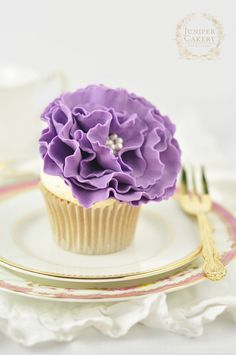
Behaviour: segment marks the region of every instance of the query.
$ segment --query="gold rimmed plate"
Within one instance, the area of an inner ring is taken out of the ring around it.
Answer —
[[[47,214],[40,191],[36,188],[25,189],[19,194],[13,194],[8,198],[2,200],[0,204],[1,226],[0,255],[0,263],[6,267],[29,276],[34,276],[49,280],[67,281],[86,284],[134,280],[143,279],[144,277],[157,276],[184,266],[198,257],[201,250],[196,223],[183,214],[174,199],[157,204],[150,204],[143,206],[137,228],[135,239],[130,247],[120,252],[106,255],[87,256],[68,252],[61,249],[55,244],[52,238]]]

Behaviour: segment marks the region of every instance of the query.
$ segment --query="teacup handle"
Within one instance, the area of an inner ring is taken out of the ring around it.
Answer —
[[[65,92],[67,89],[67,79],[65,74],[61,71],[55,71],[45,75],[42,79],[43,84],[44,83],[47,83],[55,80],[59,80],[58,81],[60,85],[60,90],[61,92]]]

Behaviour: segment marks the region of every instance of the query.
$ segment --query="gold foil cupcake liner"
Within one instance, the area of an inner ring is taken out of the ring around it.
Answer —
[[[104,254],[117,252],[128,247],[134,238],[140,207],[135,207],[125,203],[122,203],[114,199],[110,199],[96,204],[90,208],[85,208],[79,205],[60,198],[55,195],[48,190],[41,184],[41,189],[43,193],[48,211],[54,239],[60,247],[68,251],[84,254]]]

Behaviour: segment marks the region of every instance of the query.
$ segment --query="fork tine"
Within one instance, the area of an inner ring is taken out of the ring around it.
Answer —
[[[193,193],[196,194],[197,194],[196,182],[195,171],[194,166],[191,166],[191,171],[192,181],[192,185]]]
[[[186,171],[184,167],[182,167],[181,176],[181,192],[184,194],[188,194],[188,184]]]
[[[209,194],[209,190],[207,181],[206,177],[205,170],[204,166],[201,166],[201,173],[202,189],[204,194]]]

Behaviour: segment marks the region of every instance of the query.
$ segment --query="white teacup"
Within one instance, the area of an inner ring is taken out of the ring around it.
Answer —
[[[66,90],[66,82],[65,75],[60,72],[53,72],[46,75],[43,75],[29,68],[17,67],[0,67],[0,164],[10,161],[23,160],[31,159],[36,157],[38,153],[38,140],[41,126],[39,117],[41,112],[45,105],[57,95]],[[55,84],[51,83],[55,80]]]

